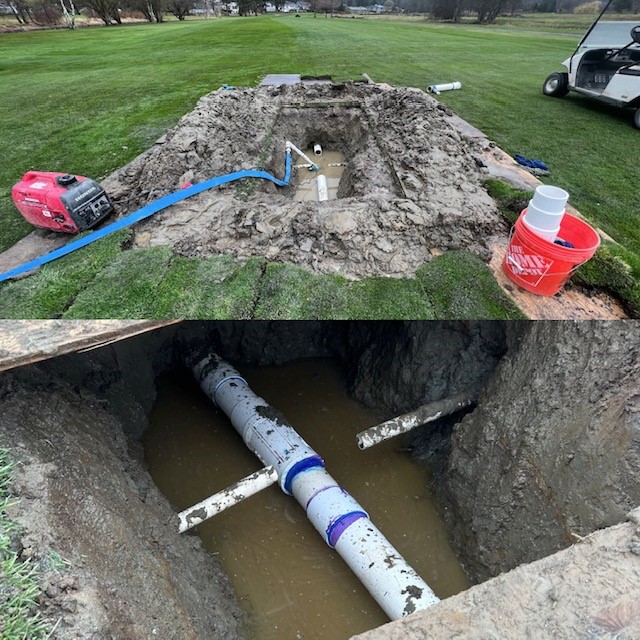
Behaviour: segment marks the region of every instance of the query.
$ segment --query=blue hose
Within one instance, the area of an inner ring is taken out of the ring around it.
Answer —
[[[0,282],[16,277],[73,252],[121,229],[128,227],[165,209],[170,206],[207,190],[245,178],[258,178],[268,180],[279,186],[284,187],[288,185],[291,177],[291,153],[287,150],[286,158],[285,175],[283,181],[264,171],[254,170],[244,170],[213,178],[167,195],[110,224],[87,235],[72,241],[64,246],[10,270],[0,274]]]

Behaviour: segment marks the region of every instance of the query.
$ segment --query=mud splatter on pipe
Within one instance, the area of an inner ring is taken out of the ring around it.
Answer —
[[[396,417],[361,432],[357,434],[356,439],[359,448],[364,450],[379,443],[407,432],[415,428],[426,424],[467,407],[475,403],[478,395],[478,391],[470,391],[457,394],[447,398],[424,405],[413,411]]]

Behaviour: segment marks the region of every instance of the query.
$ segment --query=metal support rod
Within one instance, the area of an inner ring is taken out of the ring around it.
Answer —
[[[472,404],[477,400],[477,392],[471,393],[466,391],[447,398],[424,405],[413,411],[391,419],[357,434],[356,439],[359,448],[363,450],[389,439],[407,432],[417,427],[428,423],[455,412]]]
[[[246,477],[223,490],[211,496],[178,514],[179,524],[179,533],[183,533],[232,506],[276,483],[278,479],[277,473],[272,466],[268,466]]]

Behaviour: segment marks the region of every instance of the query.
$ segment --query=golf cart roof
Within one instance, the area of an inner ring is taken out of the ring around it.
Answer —
[[[591,31],[587,33],[580,43],[580,48],[621,48],[631,42],[631,37],[630,33],[632,28],[640,23],[637,21],[598,21],[593,27]],[[631,48],[639,48],[640,45],[634,44]]]

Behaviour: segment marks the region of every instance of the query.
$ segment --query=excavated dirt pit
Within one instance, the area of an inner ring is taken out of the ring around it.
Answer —
[[[196,323],[154,332],[84,354],[74,354],[2,374],[0,389],[0,437],[20,462],[13,490],[21,505],[14,516],[24,528],[17,544],[37,563],[54,551],[70,562],[65,571],[45,571],[41,610],[49,620],[63,619],[52,638],[150,637],[283,638],[344,638],[386,622],[386,617],[336,554],[324,544],[295,501],[274,486],[188,534],[179,536],[175,513],[262,466],[224,417],[201,393],[181,360],[194,345],[207,345],[237,365],[261,394],[279,408],[323,456],[332,472],[370,511],[373,520],[443,598],[465,589],[469,583],[453,550],[425,468],[413,461],[400,442],[383,443],[377,451],[361,452],[354,435],[400,406],[411,408],[421,397],[440,394],[438,378],[431,375],[401,389],[373,382],[367,346],[383,345],[390,331],[404,333],[402,325],[389,326],[383,333],[375,325],[331,323],[250,323]],[[454,366],[448,384],[455,389],[486,379],[504,351],[504,334],[499,326],[471,329],[454,323],[436,336],[426,361],[448,352],[480,356],[472,371]],[[244,614],[241,626],[239,603]]]
[[[297,264],[319,273],[338,273],[353,278],[375,275],[408,276],[442,250],[466,248],[489,260],[488,238],[508,232],[493,202],[481,185],[480,142],[461,137],[448,121],[446,110],[420,90],[356,84],[311,86],[290,86],[217,91],[201,98],[196,107],[150,149],[102,182],[122,214],[175,190],[188,181],[197,182],[243,169],[263,168],[280,178],[284,175],[286,139],[303,150],[315,142],[344,155],[346,164],[335,199],[322,203],[296,200],[296,187],[307,178],[308,169],[294,169],[290,185],[284,189],[264,180],[245,180],[200,194],[135,226],[134,246],[169,245],[180,255],[203,258],[217,253],[230,253],[245,259],[254,256]],[[293,164],[303,162],[294,154]]]
[[[467,587],[460,560],[472,584],[545,556],[602,527],[617,523],[640,499],[638,456],[637,332],[633,323],[302,323],[184,323],[85,353],[73,354],[0,374],[0,446],[8,447],[16,463],[11,492],[19,501],[9,515],[23,527],[11,546],[43,569],[39,609],[57,628],[52,638],[195,638],[344,637],[384,622],[377,608],[307,522],[297,504],[272,487],[197,530],[196,534],[178,535],[176,511],[224,487],[260,466],[221,414],[200,394],[182,360],[192,349],[210,349],[237,366],[259,393],[285,414],[314,448],[326,457],[329,470],[359,499],[385,534],[443,598]],[[365,453],[357,448],[353,434],[362,427],[471,388],[483,388],[477,406],[434,423],[413,436]],[[60,554],[69,564],[52,566],[52,553]],[[490,605],[499,617],[501,602],[497,595]],[[421,462],[429,462],[431,480]]]

